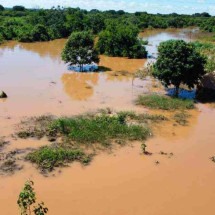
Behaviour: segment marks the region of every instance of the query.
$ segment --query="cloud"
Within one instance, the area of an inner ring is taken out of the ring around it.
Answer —
[[[15,5],[23,5],[29,8],[49,8],[53,6],[58,6],[58,5],[66,7],[78,7],[89,10],[93,9],[106,10],[112,9],[117,10],[124,10],[129,12],[142,11],[146,11],[150,13],[173,13],[171,12],[191,14],[198,12],[208,12],[215,15],[215,5],[214,0],[177,0],[173,1],[165,0],[110,0],[35,0],[10,0],[4,1],[6,0],[0,0],[0,4],[1,4],[7,7],[11,7]]]

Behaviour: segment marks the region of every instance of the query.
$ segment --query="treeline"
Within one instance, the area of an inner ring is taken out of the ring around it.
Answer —
[[[145,12],[128,13],[121,10],[118,11],[112,10],[102,12],[96,9],[89,11],[76,8],[63,8],[59,7],[50,9],[27,9],[22,6],[15,6],[11,9],[7,9],[0,5],[0,43],[4,40],[18,40],[23,42],[44,41],[60,38],[68,37],[73,31],[91,31],[94,35],[98,35],[101,31],[105,30],[112,20],[117,21],[120,23],[132,25],[140,31],[146,28],[180,28],[192,26],[200,27],[202,30],[210,32],[215,32],[215,17],[211,16],[207,13],[201,13],[190,15],[180,15],[175,13],[167,15],[157,14],[149,14]]]

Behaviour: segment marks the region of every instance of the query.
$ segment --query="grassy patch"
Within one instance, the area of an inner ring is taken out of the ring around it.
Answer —
[[[82,163],[82,164],[86,164],[90,162],[91,158],[82,151],[79,149],[65,149],[61,147],[56,147],[44,146],[46,147],[42,147],[35,151],[30,153],[26,156],[26,159],[36,164],[41,170],[46,171],[52,171],[55,167],[66,166],[64,165],[73,161],[78,161]]]
[[[176,113],[174,116],[175,121],[180,125],[184,126],[188,124],[188,118],[190,118],[190,114],[187,113],[183,111],[179,113]]]
[[[150,132],[149,128],[138,125],[128,125],[126,122],[126,116],[120,115],[112,116],[100,115],[102,116],[89,117],[63,118],[54,121],[50,127],[50,129],[56,133],[60,133],[62,135],[66,136],[73,141],[87,144],[94,143],[98,143],[105,144],[110,141],[114,139],[138,140],[145,140],[149,136]]]
[[[28,154],[26,158],[29,161],[36,164],[38,167],[44,171],[52,171],[56,167],[63,166],[68,163],[75,161],[78,161],[84,164],[89,163],[91,156],[87,155],[92,152],[95,154],[95,150],[110,148],[115,143],[120,145],[124,145],[129,141],[144,141],[151,135],[151,131],[148,125],[151,122],[157,122],[162,120],[166,120],[166,118],[160,115],[136,114],[132,112],[123,112],[115,113],[109,109],[106,109],[99,112],[73,117],[52,118],[51,120],[45,117],[30,119],[30,121],[22,123],[25,125],[22,130],[21,136],[19,131],[17,135],[23,138],[36,137],[46,137],[50,140],[53,139],[61,144],[53,144],[50,146],[43,147]],[[25,135],[26,132],[31,135]]]
[[[187,100],[183,99],[175,98],[168,97],[154,94],[150,95],[143,95],[139,96],[136,102],[137,105],[142,105],[149,108],[156,109],[169,110],[188,109],[193,109],[194,107],[194,102],[191,100]]]
[[[120,115],[118,116],[126,117],[126,119],[129,119],[137,121],[141,123],[157,122],[162,121],[167,121],[168,119],[168,118],[162,115],[156,114],[150,114],[146,113],[140,114],[135,114],[134,112],[130,111],[123,111],[118,113]]]

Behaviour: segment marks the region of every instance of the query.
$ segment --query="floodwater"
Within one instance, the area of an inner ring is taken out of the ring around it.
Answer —
[[[215,209],[213,201],[215,197],[215,165],[210,159],[215,153],[215,134],[214,130],[215,124],[215,109],[203,104],[197,104],[197,110],[193,111],[188,127],[174,126],[169,122],[155,126],[155,136],[147,141],[148,151],[154,154],[150,156],[142,156],[139,143],[134,143],[130,146],[121,148],[111,153],[104,152],[95,157],[90,166],[84,167],[77,163],[73,163],[70,167],[62,169],[61,173],[55,172],[49,177],[43,177],[30,163],[25,163],[24,169],[11,176],[0,176],[0,209],[4,215],[20,214],[16,205],[17,197],[24,183],[28,179],[34,180],[38,199],[44,201],[48,207],[51,215],[68,215],[72,214],[81,215],[173,215],[193,215],[212,214]],[[72,115],[103,108],[110,107],[116,110],[135,110],[140,112],[149,111],[134,105],[134,101],[138,94],[152,90],[152,82],[149,78],[143,81],[135,80],[132,86],[132,74],[140,68],[144,67],[146,60],[130,60],[123,58],[112,58],[101,56],[100,66],[106,67],[107,72],[97,73],[75,73],[67,70],[67,66],[60,60],[60,53],[65,43],[63,39],[45,43],[26,44],[14,42],[8,42],[0,47],[0,88],[8,94],[9,98],[0,102],[0,136],[5,136],[11,142],[6,150],[11,150],[16,148],[35,147],[47,144],[45,140],[40,141],[32,140],[15,140],[10,136],[14,131],[16,123],[28,116],[36,116],[49,113],[56,115]],[[190,40],[190,34],[188,30],[168,30],[145,32],[142,36],[150,41],[149,49],[156,51],[157,41],[179,38]],[[174,154],[171,158],[159,154],[160,151]]]

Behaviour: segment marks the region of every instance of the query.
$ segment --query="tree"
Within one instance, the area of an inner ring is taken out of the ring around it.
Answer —
[[[33,41],[49,41],[51,38],[47,27],[41,24],[39,24],[35,26],[32,32],[32,35]]]
[[[110,21],[107,25],[106,29],[99,34],[99,40],[97,44],[98,49],[101,54],[105,54],[109,56],[118,57],[140,58],[143,58],[147,56],[147,53],[141,41],[138,37],[139,30],[135,27],[129,23],[122,23],[114,21]]]
[[[1,4],[0,7],[0,11],[4,11],[5,9]]]
[[[4,40],[4,38],[2,34],[0,32],[0,44],[2,44]]]
[[[204,68],[206,63],[206,59],[198,52],[196,50],[193,45],[182,40],[168,40],[170,41],[163,42],[159,45],[158,50],[158,57],[157,61],[154,66],[154,70],[153,75],[163,82],[165,86],[174,85],[176,90],[175,91],[175,95],[178,97],[180,85],[183,84],[187,85],[189,88],[193,88],[197,84],[198,84],[200,80],[206,72]]]
[[[76,32],[72,33],[67,42],[63,50],[62,54],[62,58],[65,62],[70,64],[71,65],[76,65],[76,64],[80,67],[80,71],[83,72],[83,65],[86,64],[97,63],[99,62],[99,58],[98,53],[94,47],[94,40],[93,36],[90,32],[86,31],[82,31],[84,32]]]
[[[25,7],[23,6],[18,5],[13,7],[13,11],[25,11]]]
[[[21,215],[31,215],[32,213],[32,212],[36,215],[43,215],[47,214],[48,210],[49,209],[45,207],[43,202],[36,205],[36,194],[33,187],[34,184],[33,181],[27,181],[24,186],[23,190],[20,192],[19,197],[17,203],[20,209],[20,211]],[[33,210],[32,207],[32,206],[34,206]]]

